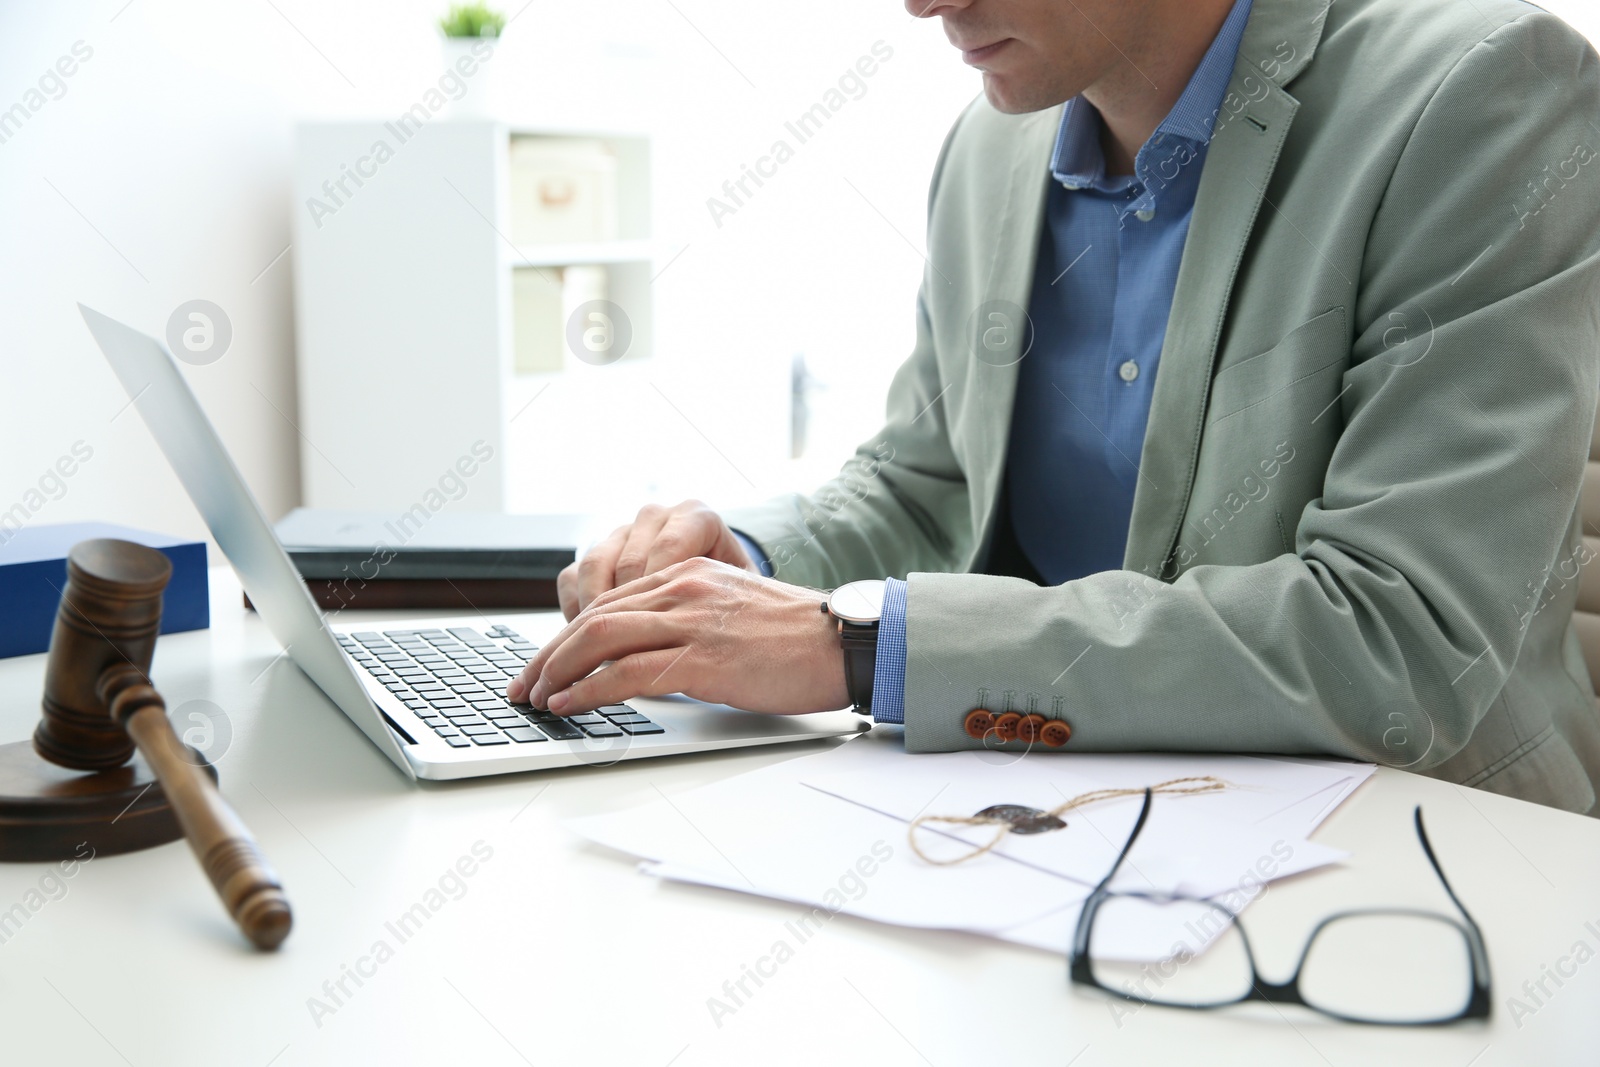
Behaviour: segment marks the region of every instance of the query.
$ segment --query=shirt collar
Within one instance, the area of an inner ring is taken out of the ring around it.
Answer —
[[[1135,161],[1136,175],[1148,173],[1153,146],[1162,145],[1173,137],[1202,146],[1208,142],[1234,66],[1253,0],[1237,0],[1174,107],[1137,153]],[[1104,157],[1100,145],[1101,119],[1096,109],[1080,96],[1068,100],[1064,108],[1050,166],[1054,179],[1071,189],[1090,187],[1103,192],[1119,192],[1140,180],[1132,175],[1106,179]],[[1155,200],[1152,192],[1145,190],[1138,203]],[[1139,205],[1129,202],[1130,209]]]

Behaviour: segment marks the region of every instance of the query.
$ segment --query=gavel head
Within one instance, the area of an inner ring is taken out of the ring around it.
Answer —
[[[34,748],[41,757],[63,767],[92,771],[116,768],[127,762],[135,749],[132,739],[110,715],[99,685],[102,674],[112,667],[130,667],[147,677],[160,625],[163,592],[173,573],[167,556],[148,547],[121,540],[100,539],[81,542],[69,550],[67,576],[51,640],[46,671],[42,718],[33,738]]]

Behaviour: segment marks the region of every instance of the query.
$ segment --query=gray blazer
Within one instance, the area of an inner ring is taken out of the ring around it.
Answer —
[[[1123,568],[1049,588],[987,573],[1017,371],[977,343],[987,308],[1027,305],[1059,110],[1008,117],[977,100],[950,132],[930,190],[927,269],[919,298],[917,345],[890,388],[886,425],[824,490],[727,515],[765,548],[783,580],[826,589],[857,578],[909,575],[905,745],[914,752],[976,747],[962,725],[971,708],[1035,710],[1071,723],[1070,751],[1162,750],[1329,754],[1377,761],[1575,811],[1594,808],[1600,771],[1600,722],[1570,618],[1577,583],[1546,580],[1574,572],[1583,547],[1577,504],[1600,378],[1600,67],[1585,40],[1553,16],[1512,0],[1256,0],[1202,176],[1155,383]]]

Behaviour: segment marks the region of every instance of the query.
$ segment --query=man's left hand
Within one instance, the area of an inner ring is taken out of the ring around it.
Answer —
[[[770,579],[701,556],[668,567],[600,595],[543,648],[508,686],[508,698],[568,716],[636,697],[680,693],[695,699],[760,712],[795,714],[849,707],[836,621],[821,611],[822,593]]]

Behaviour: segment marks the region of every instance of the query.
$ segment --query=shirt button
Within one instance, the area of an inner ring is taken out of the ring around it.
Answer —
[[[1154,218],[1155,212],[1151,209],[1144,209],[1135,212],[1136,217],[1141,221],[1146,222],[1150,221]]]
[[[1126,382],[1132,382],[1139,376],[1139,367],[1135,361],[1129,360],[1124,362],[1119,366],[1118,371],[1119,377]]]

